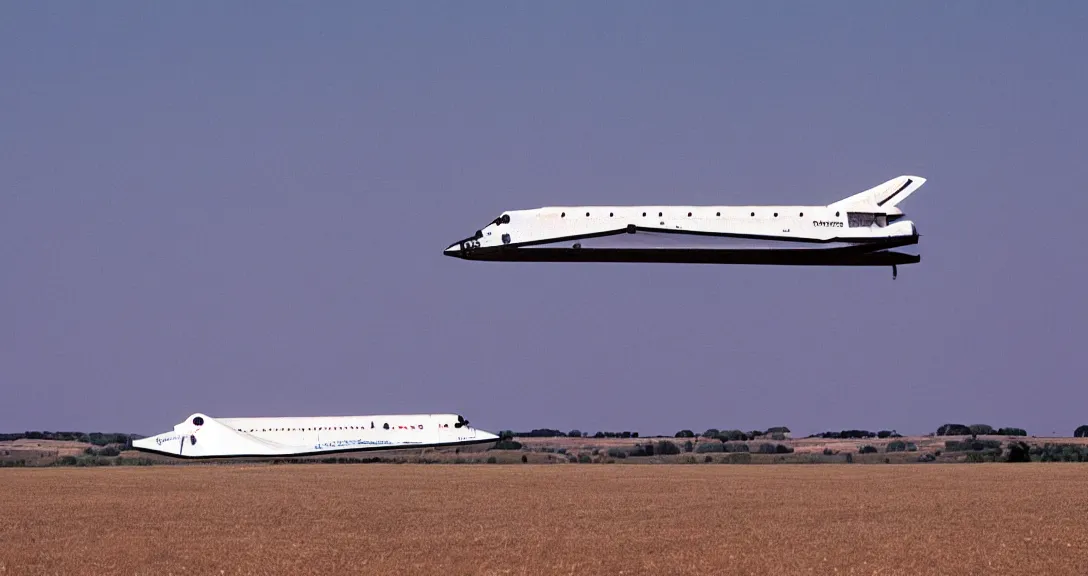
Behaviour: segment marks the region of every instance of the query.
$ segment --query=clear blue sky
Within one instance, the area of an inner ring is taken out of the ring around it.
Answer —
[[[218,416],[458,412],[487,429],[548,427],[672,434],[678,429],[791,427],[798,434],[850,427],[925,433],[948,421],[1024,427],[1036,435],[1067,434],[1088,420],[1085,244],[1088,4],[1080,2],[258,2],[6,2],[0,13],[0,428],[163,432],[195,410]],[[560,204],[721,203],[829,203],[901,174],[920,174],[930,180],[902,206],[920,228],[922,263],[902,268],[895,282],[887,269],[475,263],[444,257],[441,249],[508,209]]]

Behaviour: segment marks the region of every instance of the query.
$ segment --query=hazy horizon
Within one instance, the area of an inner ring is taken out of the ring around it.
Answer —
[[[221,417],[452,412],[487,430],[549,428],[670,435],[681,429],[790,427],[797,436],[842,428],[927,433],[948,422],[1023,428],[1034,435],[1068,435],[1087,420],[1079,343],[1088,342],[1081,212],[1084,208],[1088,38],[1080,31],[1088,6],[1079,2],[743,3],[480,3],[465,3],[20,3],[0,4],[0,392],[0,432],[60,429],[158,434],[196,411]],[[890,269],[679,265],[480,263],[444,257],[442,249],[509,209],[569,204],[827,204],[902,174],[919,174],[929,181],[900,206],[919,228],[921,263]]]

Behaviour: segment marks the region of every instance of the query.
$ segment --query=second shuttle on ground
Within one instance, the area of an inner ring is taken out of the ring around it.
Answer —
[[[312,417],[215,418],[197,412],[175,426],[172,431],[133,441],[133,447],[137,450],[188,459],[290,457],[361,452],[431,448],[450,449],[472,452],[485,450],[496,444],[499,439],[497,435],[471,427],[468,421],[458,414],[420,414]]]
[[[895,275],[897,265],[920,262],[920,256],[896,250],[919,242],[916,225],[897,206],[926,182],[924,177],[903,175],[828,205],[794,206],[564,206],[506,211],[472,236],[448,245],[443,254],[468,260],[532,262],[640,262],[842,266],[891,266]]]

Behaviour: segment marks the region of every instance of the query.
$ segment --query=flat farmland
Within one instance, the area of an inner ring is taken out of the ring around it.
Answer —
[[[228,574],[617,574],[1088,574],[1088,464],[1030,464],[792,465],[392,465],[209,465],[154,467],[0,469],[0,574]]]

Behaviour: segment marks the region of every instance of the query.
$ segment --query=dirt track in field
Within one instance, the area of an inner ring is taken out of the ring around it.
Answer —
[[[668,465],[628,466],[590,465],[330,465],[0,469],[0,574],[293,574],[993,574],[1088,574],[1088,464],[1043,464],[911,465],[893,466],[829,465],[792,466]]]

